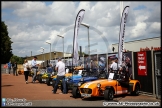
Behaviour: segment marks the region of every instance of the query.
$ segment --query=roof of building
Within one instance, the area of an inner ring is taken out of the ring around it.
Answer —
[[[157,36],[159,37],[155,37],[149,38],[139,39],[131,41],[123,42],[126,43],[138,41],[149,40],[151,39],[160,38],[162,36]],[[119,43],[114,43],[117,44]],[[112,45],[114,45],[113,43]]]

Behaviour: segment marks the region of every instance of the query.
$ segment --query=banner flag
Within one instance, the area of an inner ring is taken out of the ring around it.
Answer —
[[[123,46],[124,40],[125,30],[125,26],[128,14],[129,6],[126,6],[123,11],[121,19],[120,27],[119,38],[118,51],[118,65],[121,66],[122,64],[123,58],[124,60],[123,49],[124,51]]]
[[[75,21],[74,32],[73,45],[73,64],[77,64],[78,60],[79,60],[78,49],[78,45],[77,38],[79,30],[80,25],[84,17],[85,10],[83,9],[81,9],[78,13]]]

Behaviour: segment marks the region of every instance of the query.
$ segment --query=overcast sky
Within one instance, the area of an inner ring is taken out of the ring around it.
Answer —
[[[14,55],[21,57],[31,56],[31,51],[33,55],[38,55],[42,53],[42,49],[40,47],[44,47],[44,53],[50,53],[50,44],[47,44],[46,41],[51,42],[51,51],[63,51],[63,39],[56,35],[60,35],[64,37],[64,52],[71,53],[72,51],[73,40],[74,32],[74,24],[78,11],[84,8],[85,12],[84,17],[82,23],[86,23],[90,26],[89,31],[89,35],[91,55],[92,54],[112,53],[112,44],[120,42],[119,41],[120,22],[121,16],[121,7],[120,2],[93,2],[89,1],[83,2],[63,2],[59,1],[53,2],[42,2],[36,1],[32,2],[30,1],[26,2],[16,1],[11,2],[7,1],[3,1],[1,4],[1,20],[4,21],[8,28],[8,32],[12,42],[12,51]],[[161,9],[161,1],[149,2],[139,2],[141,1],[133,2],[127,2],[123,1],[123,8],[126,6],[130,6],[128,17],[126,24],[125,33],[125,42],[130,41],[161,36]],[[85,47],[88,45],[88,29],[84,26],[80,26],[78,37],[78,46],[82,46],[82,52],[88,53]]]

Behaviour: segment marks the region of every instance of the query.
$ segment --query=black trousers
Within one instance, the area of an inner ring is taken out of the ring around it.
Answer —
[[[28,80],[29,71],[24,71],[25,81],[29,81]]]
[[[58,83],[59,85],[60,80],[62,80],[63,89],[63,93],[67,94],[66,93],[67,90],[65,89],[67,89],[66,86],[65,76],[58,76],[57,74],[56,82],[54,88],[53,93],[56,93],[58,88]]]
[[[17,75],[17,68],[13,68],[13,74],[14,76]]]

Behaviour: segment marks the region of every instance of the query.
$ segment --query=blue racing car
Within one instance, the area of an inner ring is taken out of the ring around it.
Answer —
[[[71,77],[67,77],[65,81],[66,81],[66,85],[67,91],[68,93],[68,90],[72,90],[75,85],[76,85],[81,81],[85,83],[86,82],[93,81],[98,79],[98,75],[97,71],[90,71],[82,70],[82,74],[81,77],[77,77],[73,76]],[[61,91],[63,89],[61,84]],[[77,73],[76,70],[75,72]]]

